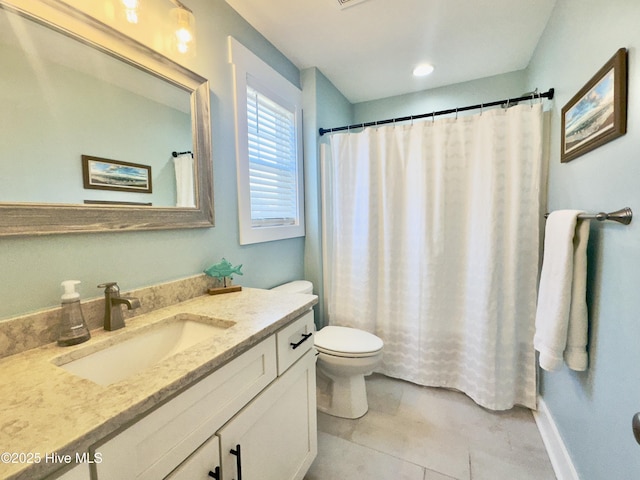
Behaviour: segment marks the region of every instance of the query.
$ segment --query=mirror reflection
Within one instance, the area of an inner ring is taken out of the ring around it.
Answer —
[[[60,33],[0,8],[0,102],[3,106],[0,116],[0,202],[51,204],[108,204],[194,207],[194,173],[191,155],[173,157],[171,152],[193,152],[190,92]],[[91,171],[87,172],[87,162],[83,162],[83,156],[101,159],[105,162],[90,162]]]
[[[7,236],[210,227],[214,226],[210,96],[208,80],[62,1],[0,0],[0,100],[3,106],[0,117],[0,236]],[[171,152],[193,152],[175,157]]]

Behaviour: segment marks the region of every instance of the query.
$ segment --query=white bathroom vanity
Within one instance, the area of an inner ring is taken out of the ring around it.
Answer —
[[[147,479],[301,480],[317,454],[315,358],[312,333],[314,329],[312,307],[318,299],[312,295],[290,294],[254,289],[218,296],[204,296],[153,311],[130,320],[125,328],[116,332],[94,331],[89,342],[65,349],[50,344],[0,360],[0,368],[10,378],[0,386],[0,407],[4,413],[0,428],[0,443],[12,451],[37,454],[37,463],[0,463],[0,477],[14,479],[60,478],[64,480]],[[190,318],[205,317],[225,326],[219,332],[144,369],[106,386],[65,370],[65,363],[94,354],[158,329],[158,326],[187,314]]]

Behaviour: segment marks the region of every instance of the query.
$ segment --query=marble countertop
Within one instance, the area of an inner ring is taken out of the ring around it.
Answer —
[[[93,330],[90,341],[71,347],[62,347],[52,344],[0,359],[0,452],[23,454],[17,463],[7,463],[5,457],[0,462],[0,479],[33,479],[45,476],[65,465],[52,461],[45,461],[46,454],[69,455],[86,452],[91,445],[130,423],[289,323],[317,303],[316,295],[294,294],[256,289],[245,289],[240,292],[212,296],[206,295],[148,313],[127,321],[126,328],[112,332]],[[92,348],[102,343],[115,343],[138,329],[180,313],[191,313],[236,323],[219,334],[126,379],[108,386],[101,386],[67,372],[54,363],[61,355],[72,356],[74,351]]]

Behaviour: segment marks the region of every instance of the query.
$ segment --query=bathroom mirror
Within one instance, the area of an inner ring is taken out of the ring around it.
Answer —
[[[209,86],[208,81],[167,58],[58,0],[0,0],[0,117],[0,236],[208,227],[213,226],[213,210]],[[192,152],[179,155],[180,168],[176,169],[173,153]]]

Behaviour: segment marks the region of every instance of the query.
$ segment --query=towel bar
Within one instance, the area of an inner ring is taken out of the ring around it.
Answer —
[[[624,208],[613,212],[607,213],[603,212],[595,213],[584,213],[579,215],[578,218],[583,219],[594,219],[600,221],[611,220],[625,225],[629,225],[633,217],[633,213],[630,207],[626,207]],[[549,213],[546,213],[544,218],[548,218]]]
[[[173,150],[172,155],[174,158],[179,156],[180,155],[187,154],[191,154],[192,159],[193,157],[193,152],[191,151],[186,151],[180,152],[174,151]]]

